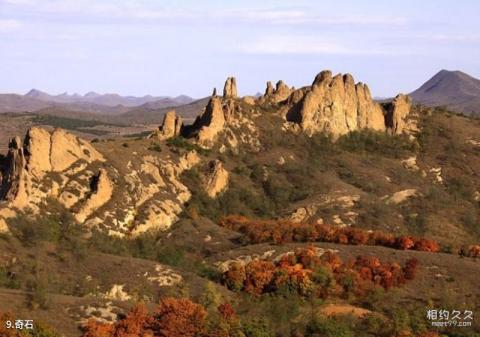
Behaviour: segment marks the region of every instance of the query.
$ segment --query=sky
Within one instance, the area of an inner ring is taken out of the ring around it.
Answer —
[[[284,80],[288,85],[299,87],[310,84],[319,71],[329,69],[336,73],[351,73],[357,81],[367,83],[375,97],[388,97],[400,92],[411,92],[441,69],[460,70],[480,79],[480,2],[475,0],[328,1],[286,0],[201,0],[0,0],[0,92],[26,93],[33,87],[56,95],[64,92],[85,94],[90,91],[128,95],[189,95],[193,97],[203,97],[210,94],[213,86],[221,90],[227,76],[236,76],[239,94],[246,95],[264,91],[266,81]]]

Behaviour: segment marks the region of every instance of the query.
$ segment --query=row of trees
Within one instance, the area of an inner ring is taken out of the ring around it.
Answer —
[[[220,305],[215,319],[208,319],[207,312],[203,306],[186,299],[164,298],[156,310],[151,315],[143,305],[138,305],[131,309],[131,311],[121,319],[112,324],[108,323],[101,323],[93,319],[89,321],[83,329],[84,331],[82,337],[200,337],[227,337],[233,335],[240,327],[239,321],[233,308],[227,303]]]
[[[230,289],[236,291],[244,291],[254,295],[260,295],[266,293],[294,293],[304,296],[312,296],[324,298],[331,296],[339,297],[345,297],[352,294],[361,298],[379,286],[387,290],[392,287],[402,285],[408,280],[414,279],[418,268],[418,261],[414,259],[409,259],[403,267],[397,263],[383,262],[378,257],[368,256],[359,256],[354,260],[345,263],[337,254],[328,251],[319,256],[315,247],[299,248],[292,254],[283,255],[279,260],[275,262],[264,260],[255,260],[246,264],[233,263],[223,276],[223,282]]]
[[[348,227],[338,227],[322,224],[296,223],[285,220],[252,220],[243,216],[231,215],[221,219],[219,225],[232,230],[242,233],[247,240],[251,243],[273,242],[279,244],[293,242],[327,242],[344,244],[363,245],[376,245],[405,250],[413,250],[433,252],[438,252],[440,248],[439,244],[433,240],[408,236],[395,236],[391,234],[379,231],[372,231]]]

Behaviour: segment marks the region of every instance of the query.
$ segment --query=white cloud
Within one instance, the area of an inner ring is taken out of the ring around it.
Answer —
[[[419,37],[424,38],[435,41],[456,42],[479,42],[480,40],[480,35],[459,35],[437,34],[435,35],[427,35],[421,36]]]
[[[211,8],[206,5],[202,8],[196,10],[190,7],[184,8],[176,2],[174,6],[159,2],[140,0],[135,1],[129,0],[108,1],[82,0],[42,0],[41,2],[33,0],[0,0],[0,2],[11,6],[15,12],[22,12],[35,15],[45,15],[52,14],[74,16],[85,20],[99,18],[107,19],[142,20],[153,20],[162,19],[176,23],[176,20],[188,20],[205,23],[211,21],[248,22],[263,24],[285,25],[308,24],[347,25],[392,25],[403,24],[407,21],[404,17],[396,16],[367,15],[359,14],[354,15],[350,14],[340,15],[323,14],[319,15],[317,11],[309,8],[248,8],[226,9]]]
[[[18,29],[22,26],[22,23],[20,21],[11,19],[0,19],[0,33],[9,33]]]
[[[293,36],[286,35],[282,36],[267,36],[240,45],[237,49],[240,52],[248,54],[295,55],[318,55],[318,54],[333,55],[411,55],[413,51],[387,49],[383,48],[377,48],[373,46],[366,48],[363,46],[348,45],[340,42],[309,36]]]

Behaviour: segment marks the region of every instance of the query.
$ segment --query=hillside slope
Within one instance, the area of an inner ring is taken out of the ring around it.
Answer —
[[[92,331],[111,331],[101,336],[117,336],[113,331],[132,324],[136,331],[154,329],[190,329],[200,336],[330,336],[420,337],[444,335],[470,337],[480,332],[478,321],[462,329],[451,327],[433,328],[425,313],[431,308],[477,312],[480,308],[477,280],[480,233],[480,157],[479,120],[442,110],[412,105],[409,97],[399,94],[391,102],[375,103],[366,84],[355,83],[352,76],[323,71],[307,86],[295,90],[284,83],[268,84],[262,97],[238,97],[235,77],[226,80],[223,95],[211,95],[192,123],[183,123],[183,118],[173,111],[166,113],[160,126],[145,137],[115,138],[89,142],[61,129],[30,128],[24,139],[12,139],[7,154],[0,157],[0,263],[0,305],[46,323],[69,337],[79,337],[88,317],[100,323],[89,323],[85,336],[96,336]],[[150,312],[168,309],[174,314],[154,317],[158,328],[141,321],[130,322],[125,313],[141,301]],[[354,315],[329,316],[326,312],[341,311],[352,307]],[[197,314],[187,316],[193,307]]]

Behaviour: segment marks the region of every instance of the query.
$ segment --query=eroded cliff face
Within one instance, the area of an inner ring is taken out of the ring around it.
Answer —
[[[293,104],[291,113],[286,115],[290,121],[298,123],[304,132],[310,135],[317,132],[325,132],[334,138],[352,131],[367,128],[378,130],[386,130],[384,112],[379,104],[373,101],[368,86],[362,83],[355,84],[353,77],[349,74],[332,76],[331,71],[323,71],[317,75],[310,88],[297,90],[290,97],[289,101]]]
[[[106,157],[89,143],[63,130],[58,129],[52,132],[36,127],[28,131],[23,142],[17,137],[10,142],[9,152],[1,162],[0,217],[0,227],[4,228],[8,218],[28,209],[40,215],[46,201],[52,199],[60,203],[72,213],[77,222],[91,229],[95,228],[116,236],[134,236],[152,229],[167,229],[177,220],[184,204],[191,197],[190,190],[178,180],[181,173],[201,161],[195,151],[188,152],[176,158],[169,156],[140,155],[135,152],[127,154],[132,160],[116,160],[117,153]]]

